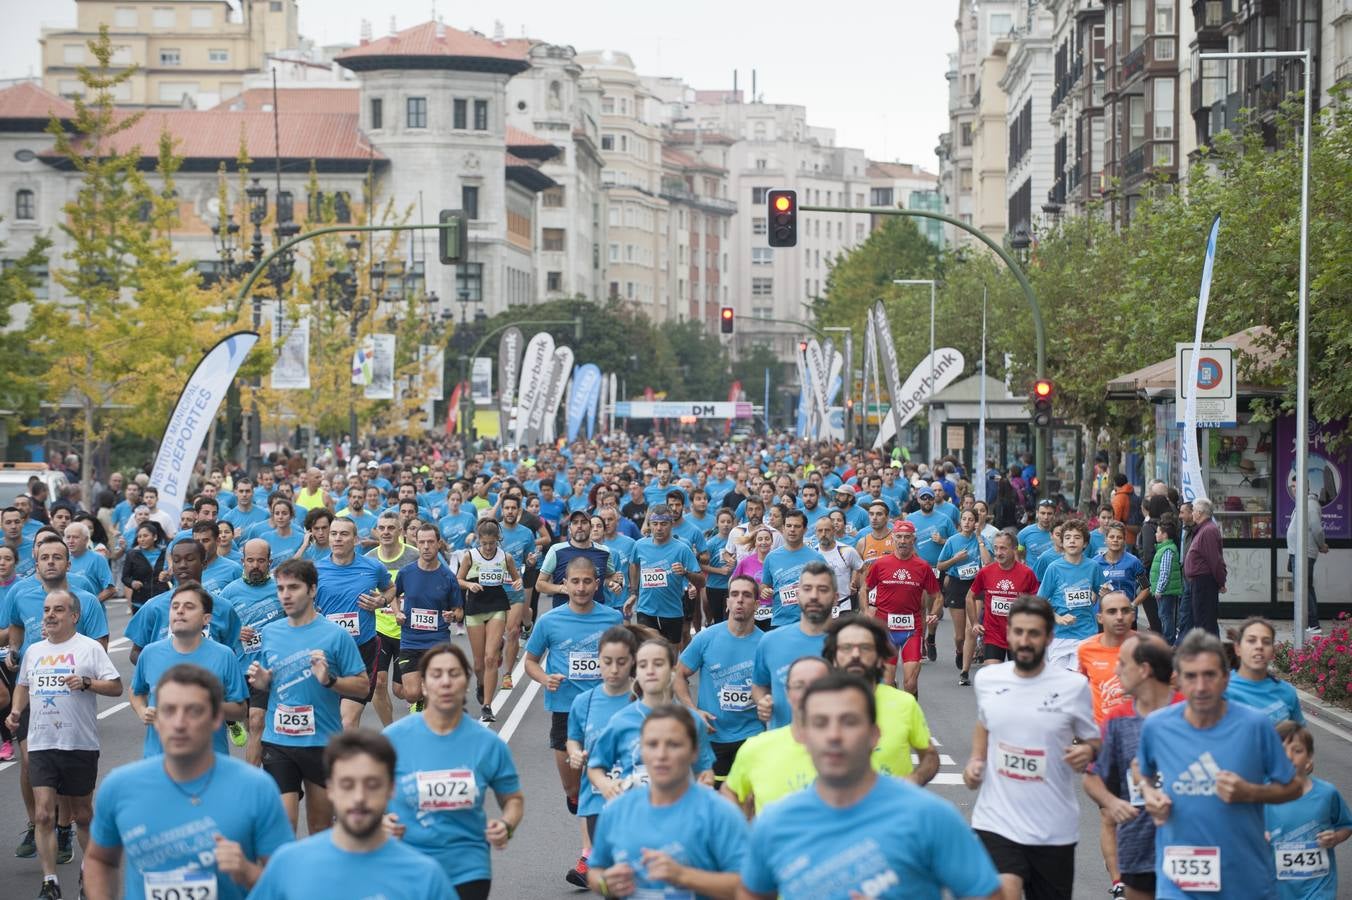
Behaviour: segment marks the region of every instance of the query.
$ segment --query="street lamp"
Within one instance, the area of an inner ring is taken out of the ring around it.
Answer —
[[[1308,49],[1291,51],[1223,52],[1199,54],[1198,60],[1291,59],[1301,61],[1304,70],[1302,160],[1300,216],[1299,282],[1297,336],[1296,432],[1295,439],[1295,507],[1296,531],[1293,553],[1293,605],[1294,645],[1297,650],[1304,648],[1309,567],[1306,558],[1308,537],[1308,406],[1308,251],[1309,189],[1311,165],[1312,81],[1312,50]]]
[[[933,399],[937,377],[935,353],[936,284],[936,280],[932,279],[893,279],[893,283],[897,285],[930,285],[930,353],[931,371],[929,383],[930,402],[930,410],[933,410]],[[928,433],[928,453],[931,463],[937,457],[934,430],[931,423],[926,423],[932,426],[927,429]],[[898,434],[896,439],[900,441],[902,435]],[[898,398],[893,398],[893,403],[898,402]],[[930,414],[927,419],[933,418]]]

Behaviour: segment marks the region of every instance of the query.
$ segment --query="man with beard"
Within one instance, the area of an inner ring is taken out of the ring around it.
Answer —
[[[301,896],[350,896],[355,885],[369,884],[374,876],[379,879],[379,895],[387,900],[438,900],[456,895],[442,867],[428,856],[389,836],[382,823],[395,788],[396,751],[385,736],[362,730],[343,732],[331,738],[324,752],[324,766],[335,817],[333,828],[280,848],[268,864],[250,896],[259,900],[279,900]]]
[[[787,694],[787,673],[790,665],[799,657],[820,655],[825,641],[825,631],[836,596],[835,578],[829,567],[821,559],[806,563],[799,576],[798,597],[802,615],[798,622],[768,632],[757,646],[752,678],[752,691],[759,717],[771,730],[789,724],[793,712]]]
[[[241,667],[245,671],[260,658],[262,647],[262,629],[269,624],[284,617],[285,613],[278,599],[276,583],[271,574],[270,546],[265,538],[256,538],[245,542],[243,549],[243,575],[228,585],[220,592],[219,601],[233,607],[241,623],[237,653]],[[262,765],[262,735],[264,730],[267,695],[250,691],[247,734],[241,735],[242,727],[236,722],[227,722],[227,729],[236,745],[245,744],[245,760],[253,765]]]
[[[832,669],[859,676],[874,687],[877,717],[881,738],[872,752],[873,768],[881,774],[904,778],[922,787],[934,778],[939,766],[939,754],[932,744],[926,720],[918,702],[912,694],[882,683],[886,660],[893,649],[889,632],[875,619],[857,613],[834,619],[827,628],[823,656]],[[912,750],[918,755],[918,764],[913,766],[911,759]]]
[[[1046,656],[1056,623],[1050,603],[1039,597],[1023,595],[1012,604],[1007,624],[1011,661],[983,667],[974,677],[978,720],[974,730],[971,756],[962,774],[968,789],[979,790],[971,824],[997,866],[1005,897],[1057,898],[1073,896],[1074,854],[1078,833],[1077,773],[1082,773],[1095,757],[1102,742],[1094,721],[1089,684],[1083,675],[1047,664]]]
[[[909,520],[898,520],[893,527],[894,553],[878,560],[868,569],[865,585],[871,595],[866,612],[881,622],[889,633],[896,652],[888,659],[884,679],[885,683],[894,683],[898,663],[902,673],[901,687],[917,697],[922,651],[922,622],[935,623],[941,610],[940,587],[931,565],[917,554],[917,527]]]

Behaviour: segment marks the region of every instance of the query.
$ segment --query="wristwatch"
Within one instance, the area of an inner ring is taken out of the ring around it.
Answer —
[[[82,679],[82,690],[88,691],[91,687],[92,683],[92,679],[85,675]]]
[[[338,677],[330,669],[327,679],[322,684],[323,687],[327,689],[332,688],[338,679]]]

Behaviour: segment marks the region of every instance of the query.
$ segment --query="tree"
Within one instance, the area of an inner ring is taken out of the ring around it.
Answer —
[[[45,393],[38,381],[45,365],[42,357],[33,351],[31,321],[23,328],[11,330],[17,312],[24,313],[36,301],[37,273],[47,269],[47,254],[52,242],[46,236],[38,236],[22,256],[0,270],[0,353],[6,360],[6,378],[0,381],[0,407],[20,421],[36,412]],[[0,250],[6,246],[0,241]]]

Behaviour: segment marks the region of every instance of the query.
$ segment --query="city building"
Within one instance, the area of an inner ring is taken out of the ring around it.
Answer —
[[[867,172],[870,184],[868,206],[873,208],[886,207],[943,212],[939,176],[910,163],[868,161]],[[926,238],[937,247],[943,247],[945,225],[940,220],[920,218],[910,219]],[[886,217],[873,216],[870,231],[882,226]]]
[[[971,164],[968,184],[971,196],[971,223],[982,232],[1002,242],[1008,230],[1006,191],[1009,137],[1006,123],[1007,99],[1002,85],[1012,38],[1005,32],[995,37],[986,56],[981,60],[977,70],[978,87],[971,101],[975,110],[972,129]]]
[[[81,92],[77,68],[95,64],[87,43],[98,38],[101,26],[107,26],[113,46],[113,64],[138,68],[117,90],[116,101],[124,105],[209,108],[242,92],[246,75],[266,68],[266,56],[299,46],[297,0],[146,0],[76,0],[77,21],[73,28],[46,28],[41,33],[42,84],[50,92],[67,98]]]
[[[999,84],[1006,97],[1008,144],[1006,182],[1007,226],[1011,245],[1026,247],[1045,218],[1043,203],[1053,185],[1055,161],[1051,109],[1053,91],[1052,16],[1045,5],[1030,4],[1017,9],[1015,19],[1015,35],[1010,43],[1004,75]]]
[[[1105,31],[1103,3],[1099,0],[1050,0],[1047,7],[1053,18],[1054,67],[1051,121],[1054,141],[1053,185],[1045,200],[1050,215],[1083,215],[1103,193],[1102,175],[1104,147]]]

